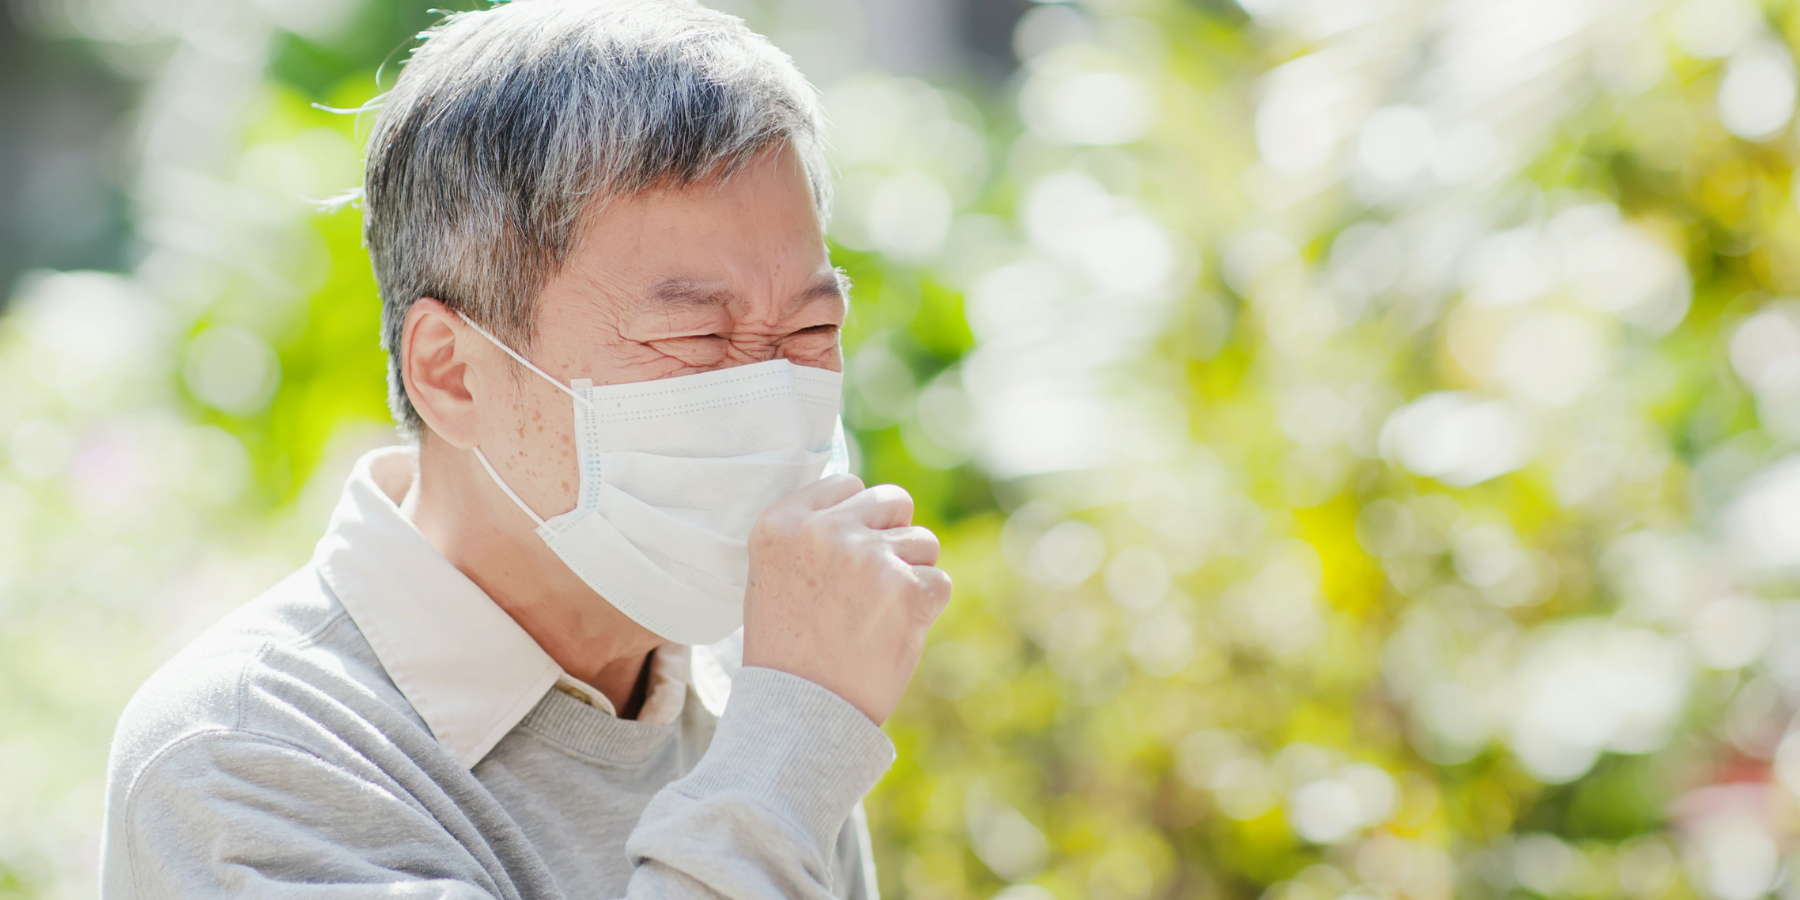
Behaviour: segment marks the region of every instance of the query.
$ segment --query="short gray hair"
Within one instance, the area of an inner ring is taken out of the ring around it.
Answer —
[[[383,303],[382,342],[389,356],[389,401],[403,433],[417,437],[423,425],[399,377],[402,326],[413,302],[431,296],[479,322],[522,351],[531,344],[536,297],[565,261],[587,216],[613,198],[731,175],[764,150],[783,144],[797,154],[807,174],[816,208],[824,220],[830,189],[819,96],[786,55],[737,19],[686,0],[513,0],[484,10],[451,15],[425,34],[380,107],[368,146],[364,177],[364,235]]]

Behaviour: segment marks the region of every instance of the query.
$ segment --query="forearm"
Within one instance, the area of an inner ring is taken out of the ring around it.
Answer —
[[[691,774],[664,789],[651,803],[625,848],[636,867],[629,888],[630,899],[708,896],[735,899],[837,896],[845,886],[834,884],[832,861],[837,841],[853,808],[893,762],[893,745],[867,717],[826,689],[796,676],[751,666],[738,672],[729,704],[706,756]]]

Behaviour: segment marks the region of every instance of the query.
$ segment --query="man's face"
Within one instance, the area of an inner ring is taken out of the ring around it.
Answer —
[[[527,355],[539,368],[565,383],[585,377],[597,384],[617,384],[674,377],[774,359],[842,371],[839,335],[848,306],[840,275],[830,264],[804,172],[792,152],[768,151],[727,180],[615,200],[596,215],[563,268],[537,299],[535,339]],[[527,503],[547,517],[574,507],[577,479],[570,398],[541,379],[522,373],[514,390],[500,392],[491,408],[481,411],[483,448]],[[495,351],[490,364],[519,376],[518,367]]]

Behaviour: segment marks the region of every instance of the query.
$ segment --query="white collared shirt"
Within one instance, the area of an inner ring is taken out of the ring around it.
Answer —
[[[374,451],[357,464],[327,532],[316,547],[313,562],[378,656],[383,667],[447,751],[466,767],[474,767],[553,687],[614,716],[614,706],[602,692],[563,671],[544,649],[479,587],[438,552],[398,507],[417,475],[417,452],[408,446]],[[666,642],[651,655],[649,690],[637,720],[649,724],[669,724],[681,717],[691,676],[690,649]]]

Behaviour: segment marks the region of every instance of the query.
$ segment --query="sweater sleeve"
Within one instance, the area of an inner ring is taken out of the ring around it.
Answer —
[[[629,889],[630,900],[701,897],[746,900],[865,896],[866,885],[834,885],[839,838],[860,799],[886,771],[895,757],[892,743],[867,717],[830,691],[804,679],[768,668],[746,667],[735,676],[731,697],[707,754],[688,776],[668,786],[653,799],[625,847],[635,866]]]
[[[837,846],[837,894],[845,900],[880,900],[870,834],[863,805],[859,802],[853,810],[850,822],[840,835]]]

